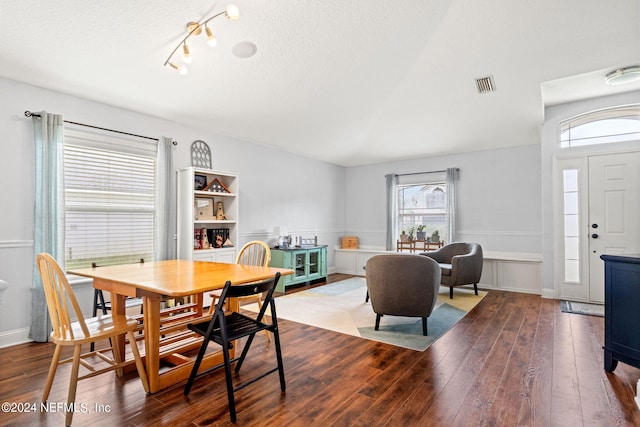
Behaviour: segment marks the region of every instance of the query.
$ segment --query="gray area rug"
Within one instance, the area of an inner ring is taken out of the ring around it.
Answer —
[[[428,336],[423,336],[421,319],[395,316],[384,316],[381,320],[379,331],[374,329],[376,315],[373,311],[370,302],[365,302],[366,290],[365,277],[355,277],[338,282],[276,298],[277,317],[300,323],[411,349],[422,351],[446,332],[485,296],[487,292],[480,292],[477,297],[471,289],[455,288],[453,301],[448,298],[449,288],[441,288],[436,306],[428,321]],[[257,305],[253,304],[242,307],[257,312]]]

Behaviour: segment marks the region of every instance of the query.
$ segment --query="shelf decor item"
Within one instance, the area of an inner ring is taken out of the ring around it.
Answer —
[[[358,249],[358,237],[354,236],[344,236],[346,237],[342,237],[341,244],[341,248],[344,249]]]
[[[216,178],[204,187],[203,191],[206,191],[218,193],[230,193],[230,190],[217,178]]]
[[[207,186],[207,176],[205,175],[201,175],[195,174],[194,177],[194,190],[199,191],[203,191]]]
[[[211,220],[216,219],[214,212],[214,200],[205,198],[195,198],[195,220]]]
[[[216,205],[216,215],[215,219],[218,220],[226,220],[228,219],[224,211],[224,206],[222,201],[218,201]]]
[[[192,143],[191,148],[191,160],[192,166],[197,167],[211,169],[211,151],[209,147],[205,142],[200,140],[197,140]]]

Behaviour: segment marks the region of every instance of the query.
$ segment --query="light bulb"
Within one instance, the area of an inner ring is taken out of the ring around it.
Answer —
[[[192,62],[192,58],[191,60],[189,49],[188,46],[185,41],[185,43],[183,45],[183,62],[188,64]]]
[[[172,62],[169,62],[169,65],[174,69],[181,75],[186,75],[188,71],[186,67],[184,66],[180,66]]]
[[[205,30],[207,37],[208,40],[207,43],[210,47],[214,47],[217,46],[217,40],[213,33],[209,27],[205,26]]]
[[[233,4],[229,4],[226,8],[225,13],[227,19],[234,20],[238,20],[239,18],[239,8]]]

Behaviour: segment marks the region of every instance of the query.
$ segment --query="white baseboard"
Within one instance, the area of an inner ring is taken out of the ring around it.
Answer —
[[[542,298],[551,299],[555,299],[555,293],[553,289],[543,288],[541,292],[541,296]]]
[[[25,328],[21,329],[13,330],[2,332],[0,332],[0,348],[8,347],[16,345],[33,341],[28,337],[29,333],[29,328]]]

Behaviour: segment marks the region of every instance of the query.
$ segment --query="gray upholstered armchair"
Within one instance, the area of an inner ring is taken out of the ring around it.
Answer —
[[[427,319],[430,315],[435,305],[440,285],[440,269],[437,263],[429,258],[416,255],[376,255],[368,260],[366,267],[366,277],[367,287],[373,310],[376,314],[375,330],[379,329],[380,318],[384,315],[391,315],[422,318],[423,335],[427,336]]]
[[[433,259],[441,266],[441,285],[450,287],[450,298],[453,299],[453,287],[470,284],[474,284],[474,289],[476,296],[478,293],[477,284],[480,280],[483,266],[483,254],[481,246],[476,243],[457,242],[446,245],[438,250],[423,253],[419,254]]]

